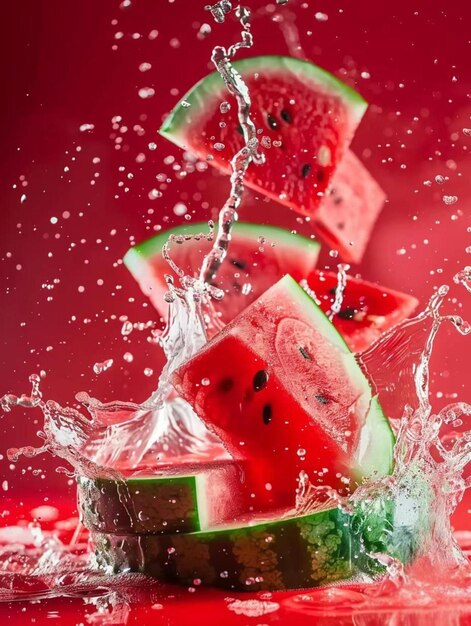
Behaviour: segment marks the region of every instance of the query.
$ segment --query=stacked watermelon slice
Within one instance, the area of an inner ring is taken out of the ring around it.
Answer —
[[[415,529],[401,516],[401,529],[390,532],[397,519],[393,502],[372,517],[362,513],[361,524],[332,503],[330,488],[348,495],[364,480],[385,476],[392,470],[394,437],[369,379],[355,358],[386,330],[409,315],[417,304],[413,297],[349,276],[340,295],[336,274],[315,268],[319,251],[318,241],[273,227],[237,222],[227,257],[213,282],[226,295],[213,303],[215,314],[207,322],[208,344],[171,374],[170,382],[223,444],[227,452],[206,450],[204,460],[183,457],[164,467],[118,468],[118,478],[79,478],[79,500],[84,524],[91,530],[98,562],[109,571],[141,571],[163,580],[189,585],[206,584],[241,590],[299,588],[325,584],[356,575],[359,566],[368,569],[367,551],[386,550],[398,557]],[[248,85],[252,100],[252,116],[266,152],[266,163],[249,167],[246,184],[309,217],[319,234],[349,260],[360,260],[385,195],[348,146],[367,105],[360,96],[328,73],[305,61],[280,57],[261,57],[237,62],[236,67]],[[236,112],[220,106],[227,93],[218,73],[200,81],[175,108],[160,130],[166,137],[227,173],[231,156],[242,144]],[[187,275],[196,272],[210,247],[205,223],[161,234],[131,249],[123,260],[164,320],[167,315],[165,274],[171,272],[161,253],[169,234],[174,234],[170,257]]]

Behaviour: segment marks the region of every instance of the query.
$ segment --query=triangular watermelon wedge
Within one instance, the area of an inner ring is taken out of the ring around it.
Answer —
[[[255,472],[259,482],[259,494],[268,489],[281,498],[296,488],[299,473],[304,470],[314,484],[343,488],[347,480],[353,488],[362,476],[381,475],[391,471],[394,438],[389,424],[372,392],[368,380],[340,335],[317,305],[290,276],[285,276],[236,318],[195,356],[175,371],[171,379],[179,394],[192,405],[195,411],[224,443],[230,453],[250,460],[250,472]]]
[[[235,62],[234,66],[244,79],[251,97],[251,116],[256,127],[260,132],[259,137],[266,160],[265,164],[251,165],[244,179],[249,186],[307,216],[315,215],[327,191],[334,171],[341,160],[367,107],[365,100],[355,91],[324,70],[307,61],[283,56],[261,56]],[[230,172],[230,159],[244,145],[235,105],[221,109],[221,104],[228,99],[227,89],[219,73],[215,72],[200,81],[182,98],[162,125],[160,133],[181,147],[190,151],[225,172]]]
[[[277,227],[239,222],[235,224],[227,258],[219,270],[214,284],[225,291],[225,297],[219,302],[214,301],[214,307],[219,314],[222,323],[226,324],[285,274],[290,273],[297,281],[306,278],[315,266],[320,249],[319,242]],[[167,317],[168,305],[164,298],[168,288],[164,278],[164,274],[170,274],[177,278],[162,254],[162,248],[172,234],[188,238],[182,243],[172,243],[170,249],[170,257],[187,275],[195,275],[204,257],[210,250],[212,243],[204,237],[193,238],[199,234],[208,233],[208,223],[196,223],[163,232],[129,250],[124,257],[125,264],[162,317]]]
[[[330,187],[313,220],[313,226],[324,240],[332,247],[338,250],[344,260],[357,263],[361,261],[377,218],[383,207],[386,197],[384,192],[362,163],[351,150],[348,150],[335,171]]]
[[[341,307],[339,312],[333,316],[333,323],[351,350],[357,352],[365,350],[386,331],[410,316],[418,305],[418,300],[411,295],[394,290],[351,276],[347,276]],[[317,270],[313,270],[307,279],[306,284],[310,290],[314,292],[319,305],[324,312],[329,313],[334,303],[338,284],[337,273]]]

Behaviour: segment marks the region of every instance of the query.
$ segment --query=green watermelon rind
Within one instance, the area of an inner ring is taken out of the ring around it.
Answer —
[[[191,586],[198,584],[220,587],[233,591],[284,590],[323,586],[357,577],[374,579],[385,571],[371,553],[390,554],[405,564],[410,563],[419,552],[422,540],[429,530],[426,514],[428,510],[430,494],[421,492],[422,485],[420,479],[414,492],[405,492],[404,504],[410,511],[404,516],[397,504],[384,492],[381,498],[357,503],[352,512],[347,513],[339,508],[329,508],[298,515],[293,511],[274,514],[268,519],[223,526],[209,530],[180,535],[116,535],[92,533],[91,538],[97,565],[109,573],[139,572],[166,582]]]
[[[353,384],[362,392],[370,394],[369,407],[360,437],[360,443],[356,460],[357,466],[354,478],[360,481],[366,477],[391,473],[393,461],[393,451],[395,439],[390,424],[381,407],[376,396],[371,396],[371,385],[342,336],[322,310],[311,297],[290,275],[286,275],[277,283],[281,288],[287,290],[303,311],[311,320],[317,331],[324,335],[328,341],[339,349],[343,362]]]
[[[77,477],[78,506],[82,522],[88,530],[110,533],[148,534],[168,532],[174,533],[183,532],[194,532],[202,529],[198,509],[198,476],[190,474],[164,477],[152,476],[128,478],[121,481],[111,478],[99,477],[95,478]]]
[[[176,464],[168,471],[159,474],[159,467],[149,474],[125,477],[120,480],[113,477],[77,477],[78,506],[82,523],[91,531],[115,534],[173,534],[195,532],[247,515],[251,511],[244,489],[238,489],[241,474],[244,464],[231,460],[196,463],[189,467],[183,467]]]
[[[262,73],[266,73],[274,70],[279,72],[284,70],[297,76],[301,81],[306,82],[312,81],[316,86],[320,85],[337,94],[345,101],[356,123],[360,121],[367,108],[367,103],[360,94],[327,71],[307,61],[290,57],[273,55],[248,58],[233,63],[234,68],[240,73],[251,71]],[[211,99],[228,92],[220,73],[216,71],[197,82],[184,96],[168,116],[160,128],[159,133],[184,149],[188,147],[185,142],[185,136],[184,129],[193,126],[193,112],[198,112],[206,109]],[[182,106],[183,101],[191,106]]]
[[[195,579],[199,579],[199,584],[223,587],[227,589],[245,591],[294,589],[325,585],[354,575],[355,565],[351,557],[351,541],[349,515],[337,508],[333,508],[297,516],[291,511],[288,517],[275,515],[269,519],[256,521],[252,524],[234,524],[206,531],[175,536],[170,535],[118,536],[94,534],[92,539],[98,564],[107,571],[116,573],[126,571],[141,572],[167,582],[175,582],[185,585],[194,585]]]
[[[303,255],[311,254],[312,258],[312,267],[314,267],[320,248],[320,242],[281,228],[269,225],[237,222],[234,227],[233,234],[255,240],[262,235],[268,242],[281,245],[285,248],[293,248],[293,254],[299,254],[302,249]],[[123,257],[123,262],[132,275],[138,280],[146,266],[147,260],[162,253],[163,246],[168,240],[170,235],[195,235],[208,233],[208,224],[203,222],[176,227],[158,234],[129,249]],[[276,251],[276,244],[274,249],[269,249]],[[167,269],[170,273],[170,265]],[[163,266],[166,261],[162,260]]]

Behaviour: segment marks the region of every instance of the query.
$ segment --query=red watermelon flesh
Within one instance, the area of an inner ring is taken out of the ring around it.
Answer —
[[[353,352],[363,351],[379,338],[382,333],[410,316],[418,305],[418,300],[413,296],[366,281],[348,275],[340,311],[333,318],[333,323]],[[336,273],[314,270],[307,279],[307,285],[316,295],[319,305],[324,312],[329,313],[334,302],[338,282]]]
[[[320,248],[318,242],[276,227],[238,222],[234,228],[233,238],[230,244],[228,254],[213,283],[225,291],[225,296],[220,302],[212,301],[223,325],[228,322],[285,274],[289,273],[298,280],[305,279],[315,266]],[[177,278],[162,255],[162,249],[170,235],[194,236],[208,231],[208,225],[204,223],[198,223],[176,228],[160,234],[130,249],[124,257],[125,264],[162,317],[167,317],[168,305],[164,298],[168,288],[164,278],[164,274],[170,274]],[[181,243],[172,243],[170,249],[170,257],[187,275],[196,276],[204,256],[209,252],[212,245],[205,237],[188,239]],[[208,335],[214,334],[213,328],[208,328]]]
[[[256,127],[260,132],[259,137],[266,162],[259,165],[252,164],[244,178],[247,185],[305,215],[311,216],[315,214],[326,192],[335,169],[342,158],[366,109],[367,105],[360,95],[327,72],[307,61],[282,56],[267,56],[245,59],[233,64],[244,80],[251,96],[251,116]],[[244,144],[235,104],[231,98],[219,73],[215,72],[197,83],[176,106],[159,130],[162,135],[223,171],[230,172],[230,159]],[[232,104],[229,111],[221,113],[221,104],[230,98]]]
[[[315,216],[313,224],[316,229],[327,242],[334,248],[338,250],[344,260],[351,262],[360,262],[369,240],[376,220],[383,206],[386,196],[382,189],[353,152],[347,151],[335,172],[329,189]]]
[[[314,484],[345,487],[345,479],[357,480],[364,475],[388,473],[391,468],[393,438],[390,427],[370,389],[370,385],[340,335],[314,302],[290,276],[286,276],[259,298],[217,335],[195,356],[173,373],[172,382],[177,390],[194,408],[196,412],[221,439],[230,453],[250,459],[250,481],[259,483],[257,494],[262,494],[269,486],[277,504],[282,505],[286,493],[294,493],[300,471],[305,470]]]

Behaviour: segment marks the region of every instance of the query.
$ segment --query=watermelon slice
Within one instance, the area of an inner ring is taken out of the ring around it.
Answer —
[[[295,507],[295,492],[290,489],[283,493],[277,492],[278,502],[270,489],[259,490],[259,481],[255,471],[248,471],[250,462],[240,458],[232,459],[221,446],[207,449],[204,456],[195,454],[179,455],[174,461],[142,466],[131,470],[126,467],[115,467],[113,475],[93,477],[77,477],[78,507],[82,523],[91,531],[115,534],[159,534],[195,532],[240,519],[254,513],[264,513],[277,507],[279,499],[288,506]]]
[[[376,399],[372,397],[370,385],[342,338],[321,310],[299,285],[288,274],[235,319],[195,356],[174,372],[171,380],[182,397],[192,404],[196,412],[221,439],[230,453],[250,459],[251,480],[259,483],[257,494],[260,498],[268,488],[275,494],[275,500],[296,489],[299,472],[305,470],[314,484],[341,487],[349,480],[358,481],[361,477],[390,473],[394,440],[389,424]]]
[[[377,218],[383,206],[386,196],[382,189],[361,162],[352,151],[348,150],[340,162],[334,174],[331,185],[324,200],[316,213],[313,224],[319,234],[334,248],[338,250],[344,260],[351,262],[360,262],[364,253]]]
[[[314,216],[327,190],[335,169],[342,158],[368,105],[359,94],[324,70],[304,60],[279,56],[263,56],[236,61],[233,65],[246,82],[252,102],[251,116],[257,129],[261,130],[260,139],[267,162],[249,167],[245,178],[246,184],[305,215]],[[230,172],[230,159],[244,145],[235,105],[227,112],[221,112],[221,104],[228,98],[227,89],[219,73],[215,72],[197,83],[176,106],[159,130],[162,135],[225,172]]]
[[[243,466],[230,459],[201,463],[186,462],[180,457],[178,464],[121,471],[122,480],[106,477],[98,478],[78,477],[78,500],[82,523],[90,530],[108,533],[165,533],[194,532],[235,518],[250,511],[250,495],[242,484]]]
[[[357,352],[363,351],[375,341],[384,332],[405,319],[413,312],[418,304],[418,300],[413,296],[353,277],[348,275],[343,295],[342,306],[339,312],[333,318],[333,323],[352,351]],[[337,273],[314,270],[306,280],[309,289],[314,292],[323,311],[329,313],[335,300],[337,285]]]
[[[294,589],[323,585],[351,576],[353,571],[348,515],[336,508],[297,517],[285,517],[278,515],[273,519],[256,521],[193,534],[176,535],[115,535],[93,534],[92,539],[98,564],[111,574],[125,571],[142,572],[163,581],[180,583],[189,586],[197,584],[217,586],[240,591]]]
[[[213,303],[224,325],[228,322],[286,273],[290,273],[297,281],[307,277],[315,265],[320,249],[318,242],[276,227],[238,222],[235,227],[227,258],[218,273],[214,284],[225,290],[225,295],[221,302]],[[176,277],[162,255],[162,249],[170,234],[188,236],[208,232],[208,225],[204,223],[198,223],[187,226],[175,228],[160,234],[130,249],[124,257],[124,262],[139,284],[143,292],[150,297],[153,304],[162,317],[166,318],[168,305],[163,299],[168,289],[164,279],[164,274],[170,274]],[[186,240],[183,244],[172,243],[170,250],[172,260],[189,275],[195,275],[195,269],[199,268],[205,254],[209,253],[212,243],[203,238]]]
[[[92,533],[92,541],[98,565],[110,574],[129,572],[140,572],[166,582],[175,582],[191,587],[202,584],[243,591],[299,589],[326,585],[339,580],[365,574],[374,578],[384,572],[384,567],[370,555],[374,553],[388,554],[406,564],[413,559],[430,527],[429,515],[430,497],[419,474],[416,484],[394,496],[385,492],[382,498],[365,499],[355,505],[350,515],[338,508],[327,508],[295,516],[290,512],[275,512],[268,518],[255,518],[201,532],[177,535],[120,535]]]

